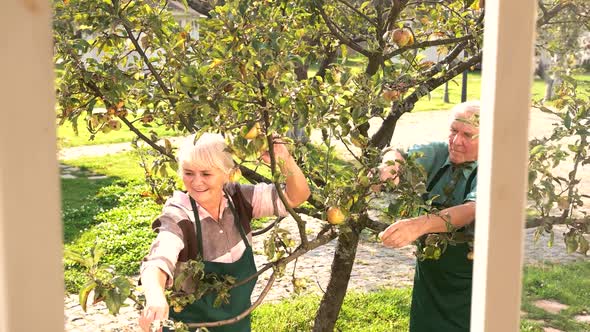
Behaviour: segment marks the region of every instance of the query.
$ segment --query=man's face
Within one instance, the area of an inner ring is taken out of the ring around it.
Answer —
[[[478,151],[479,133],[478,120],[474,114],[467,112],[464,112],[455,114],[455,118],[450,125],[450,131],[448,144],[449,146],[449,157],[452,164],[461,164],[467,162],[476,161],[478,158]]]

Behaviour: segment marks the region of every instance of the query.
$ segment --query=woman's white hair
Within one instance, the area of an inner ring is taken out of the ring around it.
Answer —
[[[184,171],[184,167],[189,165],[198,167],[215,168],[222,170],[225,174],[229,174],[235,164],[222,135],[211,133],[204,133],[195,141],[196,134],[191,135],[185,138],[179,147],[177,155],[178,163],[179,167],[178,172],[181,177]]]

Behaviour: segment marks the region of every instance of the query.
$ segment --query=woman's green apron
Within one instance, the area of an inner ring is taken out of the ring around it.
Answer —
[[[170,312],[170,316],[173,320],[185,323],[212,322],[233,318],[248,309],[251,305],[251,295],[256,283],[257,279],[256,277],[244,285],[230,289],[230,302],[215,308],[213,304],[215,300],[216,294],[208,294],[192,304],[186,307],[180,313]],[[239,221],[239,217],[237,212],[230,199],[228,199],[229,206],[232,212],[234,218],[234,222],[240,233],[246,247],[245,251],[238,261],[231,263],[222,263],[207,261],[203,261],[205,273],[215,273],[221,275],[229,275],[235,277],[238,282],[251,276],[257,272],[252,249],[247,239],[244,231]],[[247,332],[251,330],[250,314],[248,316],[234,324],[207,328],[213,332]],[[195,218],[197,241],[199,248],[199,253],[203,254],[202,236],[200,220],[195,201],[190,198]]]
[[[460,243],[456,245],[448,245],[445,251],[438,260],[428,259],[417,261],[414,282],[410,319],[410,332],[462,332],[469,331],[470,325],[470,316],[473,262],[467,258],[470,249],[467,243]],[[429,198],[434,196],[431,192],[445,170],[443,166],[431,181],[427,189]],[[474,170],[467,181],[463,198],[469,193],[472,182],[476,174],[476,170]],[[442,209],[451,206],[439,205],[438,209]]]

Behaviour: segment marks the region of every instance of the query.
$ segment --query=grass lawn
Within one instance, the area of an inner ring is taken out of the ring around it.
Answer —
[[[78,136],[74,131],[71,123],[67,122],[57,128],[58,145],[61,147],[68,147],[88,145],[106,144],[126,142],[130,142],[136,135],[123,124],[121,129],[117,131],[112,131],[107,134],[100,132],[91,138],[91,134],[89,133],[83,120],[79,120],[78,127]],[[177,131],[160,126],[146,127],[139,125],[138,129],[147,134],[152,130],[160,137],[167,137],[180,135]]]
[[[524,271],[522,302],[522,309],[526,314],[521,321],[520,332],[543,332],[543,327],[550,327],[569,332],[579,332],[590,331],[590,324],[577,323],[573,317],[580,314],[587,314],[590,310],[590,261],[560,265],[552,264],[526,267]],[[411,300],[411,288],[385,289],[370,293],[348,292],[335,330],[344,331],[407,331],[409,320],[409,312]],[[253,331],[310,331],[320,298],[315,295],[304,295],[291,299],[287,299],[275,304],[263,304],[253,314]],[[550,314],[532,305],[537,299],[552,299],[571,307],[557,314]]]
[[[526,319],[530,321],[543,321],[545,326],[550,326],[563,331],[574,332],[590,331],[590,324],[579,323],[573,318],[577,315],[588,315],[590,311],[590,261],[567,264],[550,264],[535,266],[527,266],[524,271],[523,286],[522,310],[526,312]],[[551,314],[533,305],[536,300],[542,299],[555,301],[570,306],[557,314]]]

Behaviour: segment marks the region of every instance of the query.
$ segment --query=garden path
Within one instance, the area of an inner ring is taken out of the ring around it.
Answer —
[[[375,236],[363,232],[349,286],[349,290],[368,291],[383,287],[402,287],[411,285],[414,271],[413,247],[409,247],[396,250],[385,248],[375,241]],[[103,303],[89,307],[88,312],[84,313],[77,302],[77,295],[66,296],[64,302],[66,331],[137,331],[137,312],[131,307],[124,308],[117,317],[109,315]],[[391,145],[405,148],[416,142],[425,142],[445,139],[448,112],[422,112],[405,114],[399,122]],[[297,261],[297,277],[307,279],[307,292],[321,294],[326,287],[330,274],[330,267],[335,247],[335,240],[328,244],[306,254]],[[562,234],[565,229],[562,225],[555,228],[556,237],[553,248],[547,248],[547,237],[543,238],[535,245],[532,241],[533,229],[526,230],[524,259],[526,264],[534,264],[546,261],[561,262],[588,260],[589,258],[579,254],[566,255]],[[105,155],[132,149],[128,143],[109,145],[71,148],[61,150],[58,155],[61,161],[86,155]],[[279,279],[266,297],[266,301],[276,301],[294,296],[291,282],[291,275],[294,263],[287,265],[285,276]],[[531,115],[530,136],[537,137],[548,134],[551,130],[554,119],[540,111],[533,111]],[[266,261],[263,253],[262,239],[257,238],[254,242],[255,257],[258,267]],[[590,167],[581,170],[582,188],[590,188]],[[321,220],[307,218],[307,227],[315,233],[323,225]],[[297,234],[296,223],[291,219],[285,219],[280,226],[290,230],[292,234]],[[269,276],[268,272],[260,277],[253,298],[257,298]],[[567,167],[563,164],[556,172],[567,172]],[[342,154],[348,154],[341,145]],[[67,175],[67,167],[61,172]],[[372,123],[373,130],[378,123]],[[317,139],[314,134],[311,139]]]

